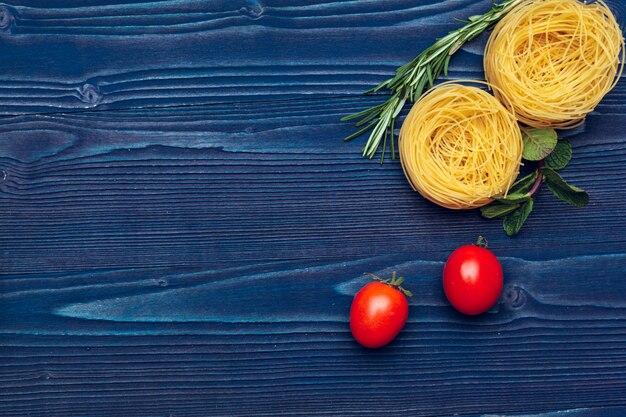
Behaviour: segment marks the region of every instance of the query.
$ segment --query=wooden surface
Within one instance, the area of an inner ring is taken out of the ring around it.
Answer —
[[[0,4],[0,416],[400,416],[467,416],[618,417],[626,414],[626,82],[622,80],[581,128],[565,133],[574,146],[574,158],[563,177],[588,190],[592,201],[585,209],[574,209],[543,192],[525,229],[517,238],[506,238],[498,222],[482,220],[477,212],[451,212],[428,203],[411,191],[396,160],[381,165],[358,156],[363,142],[342,143],[353,127],[338,118],[383,99],[359,95],[458,23],[453,20],[488,10],[490,2],[467,0],[388,0],[327,2],[312,0],[157,1],[99,0],[85,2],[35,0]],[[498,304],[485,315],[471,319],[456,313],[446,304],[440,282],[443,263],[455,246],[474,241],[478,234],[486,235],[505,268],[505,288]],[[395,269],[407,277],[413,296],[406,328],[390,346],[372,352],[356,345],[346,321],[352,296],[367,281],[362,272],[388,274]],[[451,78],[480,78],[483,38],[463,48],[451,63]],[[623,26],[626,6],[622,0],[608,1]]]

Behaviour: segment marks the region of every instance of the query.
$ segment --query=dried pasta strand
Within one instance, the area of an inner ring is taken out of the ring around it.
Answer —
[[[614,16],[604,2],[599,0],[589,4],[576,0],[527,0],[514,7],[495,27],[486,46],[484,58],[485,75],[488,82],[497,87],[494,94],[501,99],[501,95],[506,95],[510,102],[503,101],[504,105],[515,112],[519,121],[529,126],[541,128],[572,128],[580,125],[606,94],[615,86],[623,71],[625,52],[623,34]]]
[[[494,97],[482,89],[461,84],[457,82],[446,82],[430,90],[414,105],[402,126],[399,139],[399,150],[403,170],[413,189],[432,202],[451,209],[468,209],[482,206],[491,202],[496,195],[505,195],[519,173],[523,144],[520,130],[515,115],[508,110]],[[479,81],[469,81],[473,83],[489,85]]]

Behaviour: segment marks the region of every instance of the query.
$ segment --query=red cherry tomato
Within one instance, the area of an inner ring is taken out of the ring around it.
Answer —
[[[503,275],[501,266],[495,255],[486,248],[475,245],[466,245],[460,247],[453,252],[446,262],[443,273],[443,285],[446,296],[452,305],[459,311],[465,314],[472,315],[481,314],[493,306],[499,298],[503,285]]]
[[[398,286],[394,286],[381,282],[372,282],[364,287],[356,294],[351,306],[350,317],[350,325],[353,336],[361,345],[370,348],[376,348],[386,345],[396,337],[406,323],[408,316],[408,302],[403,292],[410,293]]]

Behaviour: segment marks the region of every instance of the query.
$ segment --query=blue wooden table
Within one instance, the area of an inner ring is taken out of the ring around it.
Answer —
[[[626,417],[626,80],[619,83],[581,128],[563,133],[573,144],[574,158],[562,176],[590,192],[590,206],[577,210],[544,193],[519,237],[507,238],[498,222],[483,220],[476,211],[452,212],[428,203],[410,190],[397,160],[380,164],[360,157],[362,141],[342,142],[354,128],[339,117],[382,101],[383,96],[362,97],[360,93],[385,78],[437,38],[460,24],[454,20],[489,10],[488,0],[417,0],[329,1],[307,0],[156,1],[124,0],[20,0],[0,5],[0,416],[399,416],[500,415]],[[368,281],[363,271],[386,275],[395,270],[406,276],[412,293],[409,322],[398,338],[384,349],[369,351],[353,342],[347,321],[352,295]],[[499,303],[485,315],[472,318],[458,314],[446,303],[441,284],[442,265],[455,247],[472,241],[484,234],[505,268],[505,287]],[[451,62],[449,78],[482,78],[481,54],[485,36],[463,48]],[[624,0],[608,1],[623,26],[626,22]]]

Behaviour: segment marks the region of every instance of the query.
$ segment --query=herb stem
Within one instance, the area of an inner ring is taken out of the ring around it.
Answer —
[[[529,192],[530,196],[532,197],[536,194],[539,189],[543,179],[543,175],[541,169],[542,168],[543,168],[545,164],[544,160],[540,160],[537,165],[537,178],[534,183],[530,191]]]
[[[381,146],[385,149],[389,141],[393,160],[395,156],[394,142],[395,136],[393,129],[394,123],[407,101],[415,102],[425,91],[434,86],[435,81],[442,72],[447,76],[449,60],[462,46],[499,21],[510,9],[523,0],[504,0],[500,3],[495,4],[491,10],[482,15],[470,16],[464,26],[449,33],[436,41],[410,62],[396,69],[396,74],[365,93],[375,93],[382,89],[387,90],[390,96],[385,102],[342,118],[343,121],[361,119],[356,124],[357,128],[371,121],[367,126],[348,136],[345,140],[350,140],[372,130],[362,152],[365,157],[372,158]],[[385,160],[383,152],[381,163]],[[390,141],[386,140],[389,133]]]

